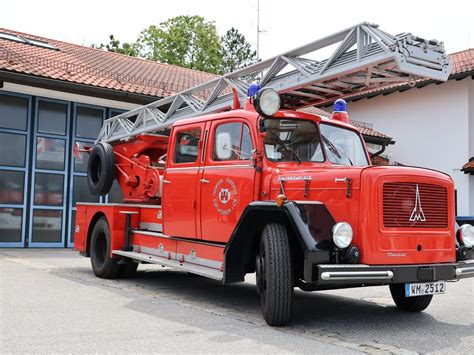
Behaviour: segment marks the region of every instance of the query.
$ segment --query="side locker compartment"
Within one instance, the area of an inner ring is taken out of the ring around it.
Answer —
[[[134,231],[132,237],[133,252],[156,256],[169,260],[176,260],[176,247],[177,243],[174,239],[164,236],[158,236],[154,233],[145,231]]]
[[[163,233],[163,224],[162,211],[161,206],[141,206],[140,219],[138,228],[141,230],[154,231],[154,232]]]
[[[177,241],[177,259],[181,262],[202,266],[221,271],[223,271],[224,250],[225,246],[221,245],[183,241]]]
[[[84,253],[86,252],[89,234],[93,229],[97,220],[105,217],[109,226],[111,246],[110,251],[118,250],[122,250],[125,244],[127,227],[126,229],[127,213],[130,215],[130,228],[134,229],[138,228],[140,217],[140,208],[138,207],[116,204],[111,205],[97,204],[78,204],[76,215],[75,238],[74,248]]]

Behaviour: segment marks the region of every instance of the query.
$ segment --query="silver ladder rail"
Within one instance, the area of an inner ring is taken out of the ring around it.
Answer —
[[[184,91],[111,118],[105,121],[96,141],[109,142],[128,139],[139,134],[163,130],[178,120],[221,111],[231,108],[233,100],[231,88],[235,88],[242,105],[245,99],[250,81],[258,78],[261,86],[274,88],[281,96],[282,108],[297,109],[309,106],[320,106],[355,93],[389,84],[411,82],[426,78],[442,81],[446,81],[451,73],[451,65],[443,43],[435,40],[425,40],[408,33],[391,35],[379,29],[377,25],[364,22],[290,51],[283,54],[222,76]],[[328,58],[321,61],[312,58],[320,51],[330,51],[332,45],[336,47]]]

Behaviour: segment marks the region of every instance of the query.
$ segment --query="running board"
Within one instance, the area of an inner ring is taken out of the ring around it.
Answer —
[[[187,262],[184,263],[179,261],[165,258],[149,254],[130,251],[114,250],[113,254],[129,258],[135,260],[166,266],[174,269],[191,273],[210,278],[220,281],[222,281],[224,273],[220,270],[215,269],[208,267],[198,265]]]

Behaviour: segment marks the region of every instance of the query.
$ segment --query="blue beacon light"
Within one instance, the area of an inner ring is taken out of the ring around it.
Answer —
[[[254,83],[252,83],[249,87],[247,93],[247,97],[254,97],[258,92],[261,88],[260,84]]]
[[[347,105],[346,101],[342,99],[339,99],[334,102],[334,112],[347,112]]]

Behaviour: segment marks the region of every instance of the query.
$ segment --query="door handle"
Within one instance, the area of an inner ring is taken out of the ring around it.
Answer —
[[[165,184],[170,184],[171,182],[171,181],[163,179],[162,182]]]
[[[346,195],[347,198],[350,198],[352,193],[351,189],[353,181],[352,178],[348,178],[346,177],[344,178],[335,178],[335,181],[336,183],[341,182],[345,182],[347,186]]]
[[[205,179],[201,179],[201,181],[200,179],[201,183],[210,183],[210,181]]]

